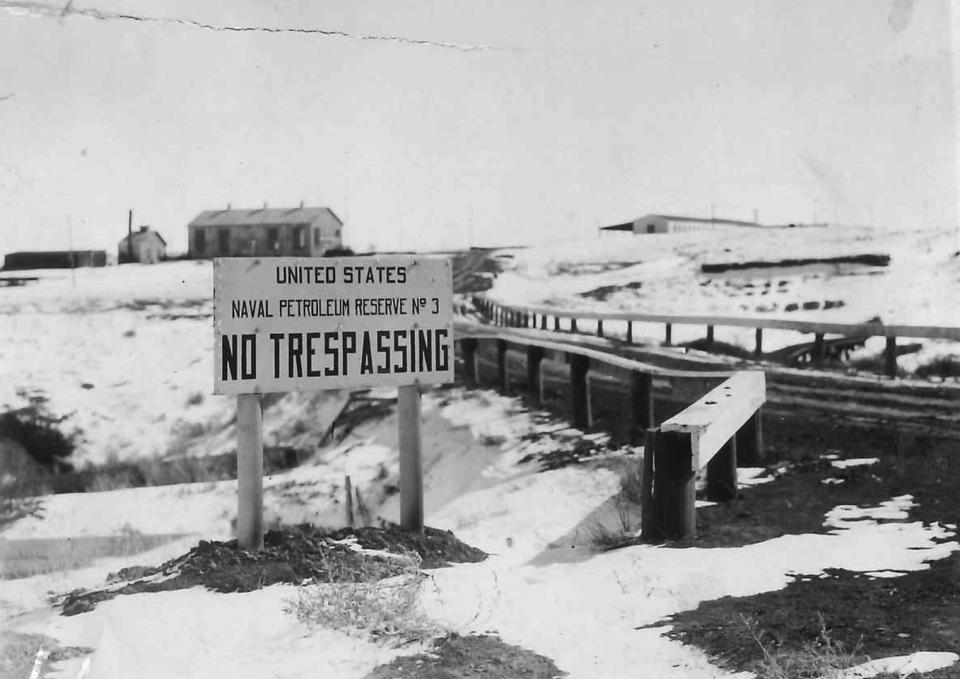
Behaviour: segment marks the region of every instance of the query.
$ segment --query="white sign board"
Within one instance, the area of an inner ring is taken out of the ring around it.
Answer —
[[[263,393],[448,382],[454,379],[452,269],[449,259],[406,256],[327,258],[222,258],[214,260],[215,394]]]

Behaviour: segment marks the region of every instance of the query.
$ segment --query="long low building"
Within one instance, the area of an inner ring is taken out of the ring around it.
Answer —
[[[625,231],[637,234],[654,234],[710,231],[726,227],[760,227],[761,225],[755,222],[724,219],[690,217],[660,214],[649,214],[632,221],[605,227],[601,227],[601,232]]]
[[[63,251],[23,251],[8,253],[4,258],[3,270],[7,271],[18,270],[46,269],[67,269],[79,267],[102,267],[107,265],[107,256],[104,250],[67,250]]]
[[[188,224],[189,256],[195,258],[253,256],[320,256],[329,250],[342,247],[342,235],[343,223],[332,210],[326,207],[306,207],[302,205],[294,208],[231,209],[204,211]]]

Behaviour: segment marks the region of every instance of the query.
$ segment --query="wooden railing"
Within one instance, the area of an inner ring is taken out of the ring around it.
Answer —
[[[740,462],[755,465],[763,458],[761,408],[765,400],[765,380],[763,371],[696,372],[668,369],[593,349],[536,338],[485,331],[468,331],[457,334],[463,373],[468,384],[480,385],[478,354],[488,346],[496,357],[496,385],[506,391],[510,383],[507,355],[510,350],[526,355],[527,393],[534,405],[543,405],[543,360],[568,364],[574,426],[585,429],[591,426],[591,372],[629,384],[630,435],[635,442],[645,439],[643,486],[642,535],[644,539],[695,537],[695,475],[705,467],[707,499],[726,501],[736,497],[738,449]],[[666,382],[674,398],[685,396],[692,404],[657,426],[655,419],[654,379]]]
[[[708,347],[713,341],[715,327],[746,327],[755,329],[754,355],[761,356],[764,329],[785,330],[814,335],[813,357],[815,362],[822,360],[826,349],[824,335],[833,334],[859,338],[886,337],[884,356],[885,373],[893,378],[896,374],[897,362],[897,338],[922,338],[960,341],[960,326],[928,326],[901,324],[887,325],[879,322],[857,323],[844,323],[794,320],[775,318],[609,312],[597,312],[528,306],[506,306],[484,296],[476,295],[474,305],[496,325],[512,327],[528,327],[561,331],[561,319],[567,320],[569,331],[578,332],[577,319],[597,320],[597,335],[604,336],[604,321],[619,321],[627,323],[626,342],[633,342],[633,323],[661,323],[665,325],[665,344],[672,344],[672,325],[697,325],[706,327],[706,342]]]

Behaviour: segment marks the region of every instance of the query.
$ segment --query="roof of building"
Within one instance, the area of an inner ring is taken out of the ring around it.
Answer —
[[[755,227],[760,225],[754,222],[719,218],[707,218],[671,215],[657,213],[653,213],[642,216],[631,222],[604,227],[601,230],[620,230],[627,231],[632,230],[634,222],[652,218],[659,218],[674,222],[701,223],[710,223],[724,225],[750,226]]]
[[[156,235],[165,247],[167,244],[164,238],[158,232],[147,227],[140,227],[139,230],[132,233],[133,239],[135,241],[142,237],[149,235]],[[119,242],[120,245],[126,243],[131,234],[127,234]]]
[[[300,225],[313,222],[330,214],[342,227],[343,221],[328,207],[297,207],[292,208],[229,209],[204,211],[189,223],[190,226],[220,226],[269,224],[270,225]]]

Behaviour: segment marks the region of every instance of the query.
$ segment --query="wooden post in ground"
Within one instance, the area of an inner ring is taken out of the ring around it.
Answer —
[[[598,319],[597,324],[597,328],[596,333],[598,337],[604,337],[604,332],[603,321],[602,319]]]
[[[589,367],[589,358],[574,354],[567,354],[570,367],[570,380],[572,396],[573,420],[574,426],[583,429],[588,428],[589,416],[589,392],[586,378]]]
[[[465,338],[460,342],[464,366],[465,380],[468,386],[475,387],[479,385],[478,366],[476,352],[479,341],[475,338]]]
[[[816,333],[815,336],[813,351],[813,363],[820,366],[823,362],[825,357],[825,350],[824,337],[823,333]]]
[[[885,372],[888,377],[894,378],[897,374],[897,354],[896,337],[886,337],[886,342],[884,354],[885,364]]]
[[[763,345],[762,328],[755,328],[755,343],[754,356],[757,358],[761,358],[763,351],[762,347]]]
[[[707,328],[706,343],[706,347],[708,350],[713,348],[714,342],[714,326],[710,325]]]
[[[506,356],[507,354],[507,342],[504,340],[497,340],[497,354],[498,376],[498,386],[505,394],[509,387],[509,381]]]
[[[668,323],[665,326],[665,337],[664,346],[672,346],[672,324]]]
[[[654,499],[656,506],[655,513],[658,518],[658,525],[663,537],[669,539],[693,539],[696,535],[695,492],[695,474],[693,468],[692,441],[691,434],[684,432],[661,432],[657,437],[654,453]]]
[[[656,504],[653,496],[654,462],[656,441],[659,430],[652,428],[646,430],[641,479],[641,539],[645,541],[656,540],[661,538],[659,530],[659,521],[656,515]]]
[[[421,454],[421,398],[419,385],[406,385],[398,387],[399,452],[400,462],[399,468],[401,529],[411,532],[423,533],[424,525],[422,467]]]
[[[353,505],[353,497],[351,480],[349,475],[346,475],[344,479],[345,503],[345,515],[346,525],[351,528],[355,526],[355,519]]]
[[[758,409],[736,433],[737,456],[738,466],[747,467],[761,466],[764,458],[762,422],[762,409]]]
[[[554,326],[553,328],[555,332],[560,332],[561,328],[560,324],[560,320],[559,316],[554,316]]]
[[[571,332],[574,333],[578,332],[577,323],[577,319],[575,318],[571,318]]]
[[[737,465],[737,437],[730,438],[706,465],[706,486],[705,491],[707,499],[712,501],[725,502],[736,498],[738,490]]]
[[[626,343],[630,344],[633,340],[633,322],[628,320],[627,324],[627,328]]]
[[[527,346],[527,383],[529,399],[537,407],[542,407],[541,394],[542,385],[541,382],[541,363],[544,357],[545,352],[542,347],[532,346]]]
[[[250,551],[260,551],[263,547],[263,458],[261,398],[259,394],[238,394],[237,399],[237,477],[238,499],[237,532],[238,543],[241,548]]]
[[[547,330],[547,315],[545,314],[541,314],[540,317],[540,329],[543,330]]]
[[[630,399],[631,427],[630,438],[634,443],[638,443],[642,433],[654,427],[654,403],[651,373],[636,371],[631,371]]]

